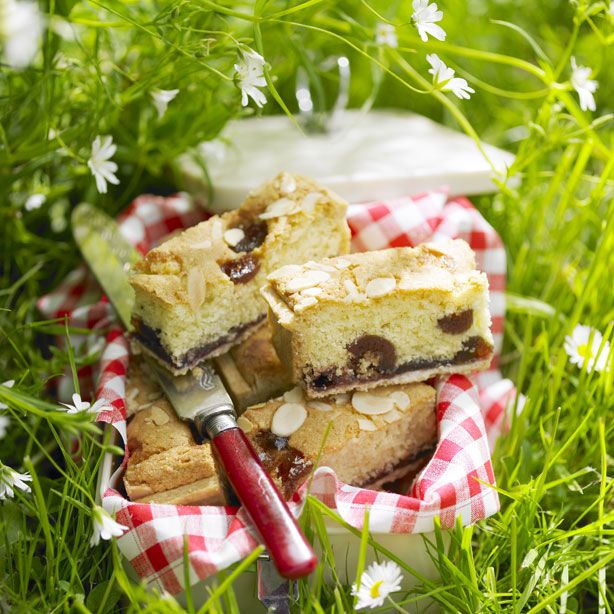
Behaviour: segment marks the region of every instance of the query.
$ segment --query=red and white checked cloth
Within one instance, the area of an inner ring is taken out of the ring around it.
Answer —
[[[515,395],[511,381],[502,379],[496,368],[501,347],[504,317],[505,252],[499,236],[465,197],[448,200],[444,189],[411,197],[351,206],[348,215],[355,251],[374,250],[394,246],[405,246],[451,237],[464,238],[476,253],[478,265],[489,277],[496,354],[491,369],[472,379],[456,374],[439,380],[437,410],[439,438],[434,456],[415,480],[411,493],[407,496],[356,488],[340,482],[329,467],[316,470],[310,491],[354,527],[361,529],[368,507],[370,531],[377,533],[415,533],[433,530],[436,515],[444,528],[452,527],[458,516],[465,525],[493,515],[500,507],[496,491],[487,484],[494,484],[489,445],[498,437],[506,408]],[[189,581],[192,585],[248,555],[259,542],[242,510],[232,507],[181,506],[131,503],[110,485],[104,485],[103,506],[129,529],[118,540],[119,548],[141,578],[150,584],[175,594],[184,589],[183,539],[188,542]],[[97,397],[107,400],[110,409],[101,411],[97,420],[113,424],[126,441],[125,378],[128,362],[128,345],[125,337],[113,322],[111,309],[105,299],[94,302],[101,293],[83,266],[71,274],[55,292],[40,299],[38,307],[49,318],[68,316],[70,325],[100,331],[111,326],[101,358]],[[184,195],[167,198],[141,196],[118,218],[123,235],[143,252],[169,232],[193,224],[208,216]],[[306,483],[289,504],[298,515],[307,493]],[[93,373],[80,373],[81,391],[86,390]],[[69,389],[65,383],[59,389],[66,395]]]

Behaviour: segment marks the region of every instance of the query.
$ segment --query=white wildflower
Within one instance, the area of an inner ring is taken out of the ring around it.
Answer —
[[[38,51],[44,27],[44,21],[37,2],[25,1],[5,0],[0,6],[0,41],[3,47],[3,59],[11,67],[17,69],[25,68],[32,62]]]
[[[446,32],[439,26],[435,24],[443,18],[443,12],[437,9],[437,3],[431,3],[427,0],[413,0],[412,5],[414,11],[412,17],[419,34],[423,42],[427,42],[429,35],[438,40],[443,41],[446,37]]]
[[[375,39],[377,44],[383,46],[387,46],[393,48],[397,48],[398,42],[395,28],[390,24],[381,22],[377,24],[375,34]]]
[[[0,439],[4,438],[6,435],[10,421],[9,417],[0,415]]]
[[[116,522],[102,507],[95,505],[93,508],[93,532],[90,541],[90,546],[93,547],[99,544],[101,539],[106,540],[110,540],[113,536],[117,537],[122,535],[129,528]]]
[[[92,152],[87,164],[95,178],[98,192],[103,194],[107,193],[107,181],[115,185],[119,184],[119,180],[114,174],[118,168],[117,164],[109,159],[116,153],[117,146],[113,142],[113,137],[108,135],[103,138],[99,135],[95,137],[92,146]]]
[[[374,608],[382,606],[387,596],[391,593],[400,590],[402,577],[401,570],[397,564],[391,561],[386,561],[382,563],[372,563],[363,573],[360,579],[360,586],[353,585],[351,594],[359,598],[355,609],[361,609],[369,607]]]
[[[25,492],[30,492],[30,487],[25,482],[33,480],[28,473],[21,474],[0,462],[0,500],[2,500],[13,497],[15,488],[19,489]]]
[[[179,89],[167,90],[156,89],[151,91],[151,96],[153,100],[153,103],[158,113],[158,119],[162,118],[166,111],[169,103],[176,97],[179,92]]]
[[[450,91],[459,98],[464,99],[469,99],[471,94],[475,92],[468,84],[465,78],[455,77],[455,71],[444,63],[437,54],[430,54],[425,57],[432,67],[428,72],[433,75],[433,84],[440,87],[441,91]]]
[[[586,364],[587,372],[595,370],[600,372],[606,369],[610,352],[610,344],[605,342],[600,352],[599,352],[603,339],[602,335],[599,331],[587,326],[581,325],[577,325],[570,336],[565,336],[564,348],[571,362],[581,368]]]
[[[82,412],[97,413],[108,407],[104,399],[97,400],[93,405],[87,401],[83,401],[78,393],[74,393],[72,396],[72,404],[62,403],[60,404],[65,407],[58,408],[62,411],[65,411],[69,414],[74,414]]]
[[[15,380],[8,380],[0,384],[0,386],[3,386],[7,388],[11,388],[14,386]],[[1,402],[0,403],[0,409],[8,409],[7,405]]]
[[[25,203],[24,208],[28,211],[32,211],[37,209],[41,207],[46,200],[46,196],[44,194],[36,193],[29,196]]]
[[[265,95],[259,88],[266,86],[266,81],[263,73],[263,69],[265,62],[263,57],[256,52],[250,49],[249,51],[243,51],[243,58],[239,63],[234,65],[238,78],[239,84],[242,94],[242,106],[248,106],[250,96],[258,107],[262,107],[267,101]]]
[[[583,111],[589,110],[593,111],[597,110],[593,94],[598,87],[598,82],[589,78],[592,72],[592,68],[577,65],[575,57],[571,57],[571,61],[572,69],[571,84],[578,94],[580,101],[580,106]]]

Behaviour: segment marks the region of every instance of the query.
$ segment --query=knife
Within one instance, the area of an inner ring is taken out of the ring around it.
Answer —
[[[209,362],[205,361],[186,375],[175,376],[153,360],[147,361],[177,414],[183,420],[193,422],[200,435],[209,437],[229,481],[253,522],[281,576],[291,579],[307,576],[318,564],[312,548],[305,538],[282,496],[262,465],[257,454],[237,424],[233,404],[221,380]],[[128,281],[128,270],[140,257],[137,251],[123,236],[116,221],[88,203],[81,203],[72,212],[72,227],[75,240],[88,264],[127,331],[132,329],[130,318],[135,295]]]

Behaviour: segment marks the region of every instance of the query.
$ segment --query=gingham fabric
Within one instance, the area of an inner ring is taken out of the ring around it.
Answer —
[[[451,527],[459,516],[465,526],[494,514],[499,508],[497,493],[489,484],[494,484],[489,445],[497,438],[505,411],[514,395],[512,383],[501,378],[496,368],[501,347],[504,316],[505,253],[499,237],[466,198],[448,199],[443,189],[411,197],[351,206],[348,216],[355,251],[380,249],[392,246],[408,246],[449,237],[464,237],[476,252],[478,264],[490,279],[495,355],[491,370],[471,379],[457,374],[439,380],[437,387],[438,443],[433,457],[417,477],[408,496],[356,488],[340,482],[331,468],[318,468],[310,485],[310,493],[338,512],[351,525],[360,529],[369,508],[369,529],[376,533],[414,533],[432,531],[436,515],[445,529]],[[145,582],[174,594],[184,589],[185,570],[183,561],[184,539],[188,546],[188,579],[191,585],[245,557],[257,544],[257,537],[242,510],[232,507],[180,506],[131,503],[114,488],[121,474],[121,467],[103,491],[103,506],[129,529],[117,540],[119,548]],[[173,229],[187,227],[207,216],[183,194],[170,198],[140,196],[119,219],[123,234],[143,252]],[[39,308],[48,318],[68,316],[70,322],[98,333],[113,321],[107,302],[90,303],[96,287],[83,268],[73,273],[56,292],[40,299]],[[128,343],[117,325],[111,325],[100,361],[100,376],[96,397],[106,399],[108,407],[100,413],[97,420],[114,425],[125,442],[125,379],[128,362]],[[307,483],[294,496],[289,506],[298,515],[307,494]],[[92,374],[88,373],[82,383],[82,391]],[[60,390],[67,394],[68,386],[61,385]]]

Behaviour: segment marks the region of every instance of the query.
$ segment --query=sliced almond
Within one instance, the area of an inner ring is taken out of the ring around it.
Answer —
[[[211,235],[213,240],[219,240],[222,236],[222,221],[218,218],[214,218],[212,222],[211,229]]]
[[[294,177],[288,173],[283,173],[281,178],[280,185],[280,191],[284,194],[288,194],[293,193],[296,189],[297,185]]]
[[[312,212],[319,200],[325,196],[319,192],[309,192],[305,197],[302,202],[301,207],[305,212]]]
[[[303,275],[293,278],[287,282],[286,287],[289,292],[294,292],[318,285],[330,279],[329,273],[322,271],[307,270]]]
[[[240,228],[231,228],[224,232],[223,238],[228,245],[232,247],[236,246],[240,242],[245,238],[245,232]]]
[[[300,292],[301,296],[310,297],[316,297],[322,294],[323,293],[323,289],[319,287],[310,287],[312,288],[307,288],[303,290]]]
[[[161,398],[162,397],[162,393],[158,391],[152,391],[154,392],[149,392],[146,396],[147,401],[157,400]]]
[[[303,298],[298,302],[294,306],[294,311],[299,313],[312,306],[318,303],[317,297],[308,297],[310,296]]]
[[[213,243],[209,240],[203,240],[203,241],[191,244],[190,247],[194,249],[207,249],[211,248],[212,244]]]
[[[197,268],[193,268],[188,272],[187,281],[187,287],[188,301],[192,310],[198,309],[204,302],[206,294],[206,288],[204,279],[201,270]]]
[[[336,272],[336,268],[332,266],[328,265],[324,263],[320,263],[312,261],[305,263],[305,268],[312,270],[319,270],[327,272]]]
[[[284,400],[291,403],[298,403],[302,404],[304,400],[303,390],[299,387],[301,386],[297,386],[289,390],[283,394]]]
[[[335,267],[338,269],[342,270],[347,268],[351,265],[351,261],[341,258],[337,258],[335,261]]]
[[[367,415],[379,415],[384,414],[390,411],[394,408],[394,401],[387,397],[381,397],[371,393],[362,391],[355,391],[352,397],[352,405],[357,412]]]
[[[443,256],[448,256],[448,251],[446,248],[446,244],[437,243],[433,242],[427,242],[429,243],[424,243],[420,246],[427,251],[438,257]]]
[[[288,437],[301,427],[307,416],[307,412],[305,408],[302,404],[294,403],[284,403],[276,411],[272,419],[271,430],[275,435],[282,437]]]
[[[335,404],[337,405],[341,405],[349,403],[350,399],[350,395],[347,393],[340,393],[342,394],[337,394],[335,397]]]
[[[244,433],[248,433],[252,431],[254,427],[253,423],[243,416],[240,416],[237,420],[237,425]]]
[[[281,278],[287,276],[294,276],[300,274],[303,270],[302,266],[291,264],[290,265],[286,265],[279,268],[274,271],[267,276],[267,279],[273,281]]]
[[[161,426],[169,422],[170,419],[167,413],[163,411],[160,407],[154,405],[151,409],[150,416],[152,420],[157,426]]]
[[[358,294],[358,289],[354,282],[350,280],[344,280],[343,284],[345,289],[348,294],[349,295]]]
[[[264,220],[276,218],[296,212],[297,206],[296,202],[287,198],[282,198],[268,205],[265,211],[259,217]]]
[[[397,408],[404,411],[409,408],[410,404],[410,399],[408,395],[404,392],[400,390],[390,393],[389,398],[392,399]]]
[[[378,430],[376,426],[370,419],[366,418],[358,418],[357,421],[360,429],[364,431],[373,431]]]
[[[308,404],[309,407],[315,409],[319,411],[326,412],[332,411],[332,405],[323,402],[317,401],[312,401],[310,400]]]
[[[392,423],[396,421],[397,421],[403,417],[403,415],[399,410],[395,408],[390,411],[382,416],[383,420],[388,423]]]
[[[367,285],[365,290],[368,298],[373,298],[383,296],[390,293],[396,286],[396,278],[386,278],[382,277],[371,280]]]

